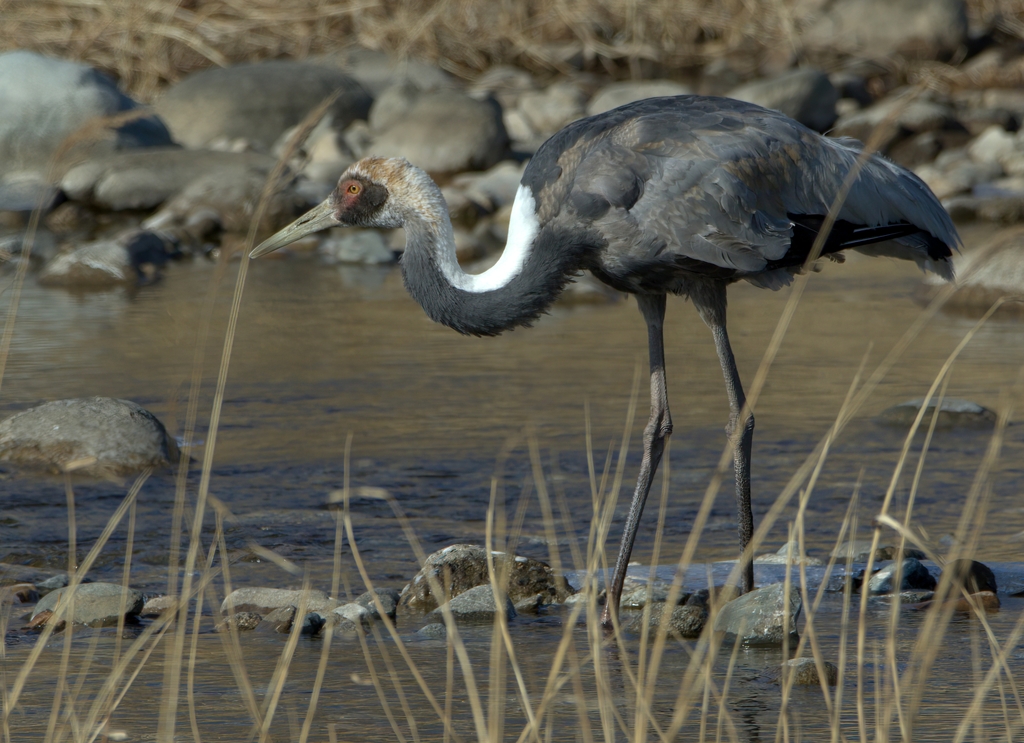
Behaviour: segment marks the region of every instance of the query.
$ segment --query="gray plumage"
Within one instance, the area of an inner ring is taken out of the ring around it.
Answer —
[[[647,325],[651,376],[651,414],[644,436],[644,453],[603,615],[606,624],[614,617],[643,508],[672,426],[667,394],[662,333],[667,293],[688,296],[712,333],[722,367],[730,410],[727,432],[733,449],[743,591],[753,588],[753,569],[748,547],[754,530],[750,494],[750,459],[754,419],[747,405],[726,329],[726,286],[741,279],[772,290],[785,286],[806,263],[832,204],[861,156],[862,145],[854,140],[827,139],[779,113],[730,99],[684,96],[643,100],[571,124],[543,144],[527,166],[512,211],[508,245],[497,265],[480,275],[466,275],[458,266],[451,223],[439,187],[422,171],[403,160],[368,157],[349,167],[327,201],[254,249],[254,258],[332,224],[406,229],[407,244],[401,265],[406,287],[431,318],[467,335],[493,335],[533,322],[582,269],[613,287],[634,294]],[[877,155],[869,155],[853,181],[818,254],[832,257],[846,249],[916,261],[922,268],[952,279],[951,252],[961,244],[953,223],[926,185],[917,176]]]

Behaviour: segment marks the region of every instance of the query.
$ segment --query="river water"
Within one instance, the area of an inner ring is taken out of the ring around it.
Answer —
[[[430,322],[404,291],[397,268],[323,266],[307,255],[251,264],[233,349],[210,488],[230,514],[225,526],[234,585],[295,586],[300,580],[261,557],[254,545],[275,551],[307,572],[314,587],[331,589],[336,525],[330,494],[343,486],[345,439],[351,434],[351,486],[382,488],[394,495],[427,552],[458,542],[483,542],[493,474],[500,458],[509,523],[523,493],[529,496],[516,537],[520,553],[548,560],[551,550],[542,510],[530,487],[529,442],[534,441],[551,493],[564,499],[552,526],[562,563],[571,565],[573,544],[584,549],[593,511],[586,452],[587,416],[598,472],[621,439],[638,370],[646,367],[646,334],[632,299],[557,305],[536,326],[491,339],[466,338]],[[196,461],[187,484],[193,501],[237,265],[199,262],[171,265],[163,282],[139,290],[76,294],[25,284],[0,401],[3,416],[48,399],[100,395],[128,398],[149,407],[174,433],[182,434],[193,371],[201,364]],[[765,514],[834,420],[864,357],[870,373],[920,315],[918,270],[906,263],[853,256],[842,266],[829,265],[808,284],[756,407],[753,465],[754,518]],[[875,416],[891,405],[924,395],[947,357],[977,320],[940,312],[928,323],[837,439],[808,502],[805,535],[810,554],[828,558],[854,491],[861,538],[881,506],[904,441],[904,432],[877,424]],[[669,299],[666,334],[668,383],[674,423],[661,561],[673,563],[683,549],[725,443],[726,398],[711,336],[686,301]],[[44,574],[67,566],[68,526],[64,481],[3,472],[0,562]],[[989,430],[937,431],[923,471],[911,523],[938,545],[955,530],[992,436]],[[1020,408],[1024,342],[1019,319],[996,317],[977,333],[954,367],[947,394],[997,409]],[[395,739],[357,645],[338,642],[310,739],[327,740],[332,724],[339,740]],[[1012,417],[993,468],[975,558],[1000,564],[1024,561],[1024,431]],[[201,634],[197,717],[204,740],[236,740],[249,735],[251,720],[217,634]],[[131,583],[149,594],[167,589],[174,479],[171,472],[154,474],[139,493]],[[355,492],[351,507],[356,538],[374,584],[400,588],[417,570],[415,555],[387,503]],[[914,740],[947,739],[972,696],[979,623],[955,619],[928,692],[953,701],[922,716],[932,731]],[[790,295],[739,284],[730,289],[729,327],[742,377],[749,385]],[[779,653],[749,650],[740,655],[729,705],[740,740],[774,739],[780,688],[761,677]],[[566,616],[561,610],[512,624],[529,687],[542,686]],[[322,643],[302,641],[272,729],[275,739],[298,739]],[[126,493],[127,483],[75,482],[76,536],[83,555]],[[155,734],[163,658],[155,654],[113,722],[135,740]],[[47,727],[62,639],[45,652],[17,709],[17,729],[38,740]],[[700,562],[730,559],[737,547],[732,497],[727,488],[715,501],[694,558]],[[625,480],[606,552],[613,558],[636,467],[646,411],[646,384],[642,373]],[[258,694],[263,694],[284,641],[262,636],[246,640],[246,664]],[[829,727],[820,689],[797,690],[794,723],[810,740]],[[110,632],[82,631],[70,658],[94,657],[84,695],[109,667]],[[95,579],[121,581],[127,532],[121,525],[91,572]],[[445,685],[445,643],[416,642],[412,651],[440,695]],[[664,704],[654,716],[668,715],[689,655],[683,645],[666,652]],[[411,692],[410,705],[421,726],[406,739],[442,740],[437,718],[420,693]],[[656,531],[658,492],[653,493],[633,557],[649,565]],[[561,701],[552,740],[583,740],[571,699]],[[32,636],[14,630],[4,665],[8,685],[32,646]],[[1002,611],[989,617],[994,634],[1005,639],[1024,603],[1007,595]],[[902,518],[922,437],[895,491],[893,513]],[[791,503],[766,537],[763,552],[784,544],[796,507]],[[526,718],[510,684],[505,734],[515,740]],[[491,631],[471,630],[468,641],[472,656],[486,669]],[[474,737],[464,696],[453,712],[463,739]],[[362,592],[347,546],[341,563],[353,594]],[[822,639],[826,653],[838,654],[839,631],[831,626]],[[844,736],[858,739],[857,723],[843,711]],[[880,608],[870,625],[883,637],[888,614]],[[901,632],[912,639],[918,615],[909,615]],[[207,339],[197,363],[197,336],[208,325]],[[192,740],[184,710],[177,735]],[[841,599],[833,595],[825,604],[839,617]],[[855,698],[855,681],[847,678],[846,702]],[[1008,660],[1020,670],[1022,650]]]

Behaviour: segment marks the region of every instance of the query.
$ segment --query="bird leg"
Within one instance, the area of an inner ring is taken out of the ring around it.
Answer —
[[[644,452],[637,483],[626,522],[611,584],[608,589],[601,621],[606,628],[611,625],[612,615],[617,613],[627,567],[646,499],[664,450],[665,440],[672,432],[672,424],[668,404],[664,360],[663,327],[667,296],[663,295],[637,295],[637,302],[647,324],[650,362],[651,388],[651,415],[644,432]]]
[[[691,296],[703,320],[711,329],[723,372],[730,406],[730,416],[726,432],[733,449],[738,522],[737,527],[741,550],[745,552],[753,534],[753,519],[750,492],[750,467],[754,418],[752,411],[745,408],[746,400],[726,328],[726,300],[724,285],[704,297]],[[754,588],[753,564],[750,555],[740,555],[744,562],[739,589],[745,594]]]

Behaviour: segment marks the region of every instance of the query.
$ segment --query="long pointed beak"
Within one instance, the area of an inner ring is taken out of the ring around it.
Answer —
[[[267,239],[251,251],[250,258],[257,258],[294,242],[307,235],[320,230],[340,225],[334,214],[333,204],[328,199]]]

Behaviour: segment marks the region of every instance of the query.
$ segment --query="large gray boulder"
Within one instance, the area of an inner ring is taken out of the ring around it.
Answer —
[[[449,586],[450,595],[454,597],[474,587],[490,585],[486,551],[478,545],[460,544],[450,546],[429,556],[424,566],[401,593],[401,606],[415,611],[428,612],[438,607],[438,601],[430,588],[431,577],[442,588]],[[501,574],[508,570],[506,592],[513,603],[540,593],[547,604],[561,602],[572,591],[545,563],[522,556],[511,556],[506,553],[495,553],[493,557],[496,570]]]
[[[433,174],[443,175],[469,170],[485,170],[501,160],[510,142],[502,120],[500,107],[494,99],[478,100],[453,90],[440,90],[431,92],[412,93],[407,107],[400,118],[391,118],[389,127],[373,136],[372,153],[386,157],[404,157],[414,164]]]
[[[819,131],[826,131],[836,121],[836,104],[839,98],[839,93],[826,74],[819,70],[807,68],[791,70],[771,78],[749,82],[727,93],[729,97],[748,102],[779,111],[812,129]]]
[[[900,54],[923,58],[933,58],[953,52],[967,40],[968,24],[964,0],[843,0],[827,4],[826,10],[802,34],[801,41],[807,49],[830,56],[844,54],[865,57],[887,58],[895,54]]]
[[[144,605],[143,593],[133,589],[124,589],[121,585],[101,582],[77,585],[74,593],[71,620],[74,624],[81,624],[97,627],[117,625],[122,615],[122,600],[124,618],[132,618],[138,616]],[[68,588],[65,587],[49,593],[38,602],[32,613],[33,618],[46,611],[56,612],[59,604],[69,601]],[[70,616],[65,614],[65,620]]]
[[[137,109],[139,105],[118,90],[114,82],[89,66],[48,57],[29,51],[14,51],[0,55],[0,209],[25,210],[34,208],[42,187],[46,184],[54,156],[58,158],[57,174],[70,162],[92,153],[172,144],[169,132],[160,120],[152,116],[137,118],[115,127],[99,126],[86,132],[85,128],[97,120]],[[69,139],[76,134],[74,143]]]
[[[793,648],[798,640],[796,622],[802,607],[798,586],[790,586],[787,624],[784,584],[779,583],[760,588],[745,594],[724,605],[717,616],[714,628],[716,632],[723,632],[728,643],[737,637],[744,645],[777,647],[782,645],[787,635]]]
[[[215,175],[224,181],[242,181],[251,177],[265,179],[275,165],[274,158],[258,153],[240,153],[174,148],[153,148],[153,149],[114,153],[94,157],[70,169],[61,180],[61,188],[70,199],[87,203],[110,210],[137,210],[153,208],[165,202],[199,179]]]
[[[187,77],[172,87],[156,102],[155,109],[168,125],[176,140],[190,148],[203,148],[212,144],[231,146],[241,142],[266,152],[284,131],[298,123],[335,91],[341,91],[329,110],[336,126],[343,128],[356,119],[366,118],[372,98],[359,83],[341,70],[318,64],[303,62],[273,60],[204,70]]]
[[[162,467],[178,461],[179,452],[174,440],[154,415],[134,402],[103,397],[50,401],[0,421],[0,461],[57,472],[69,471],[98,477],[131,475],[149,467]]]

